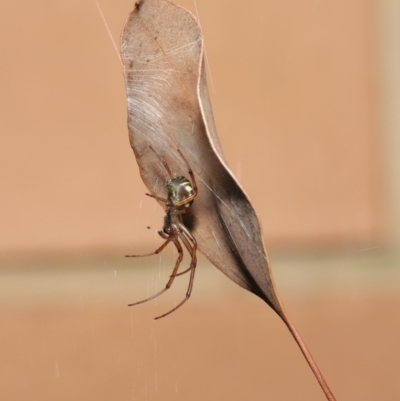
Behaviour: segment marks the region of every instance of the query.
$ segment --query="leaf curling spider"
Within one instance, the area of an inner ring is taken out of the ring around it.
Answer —
[[[163,251],[170,242],[173,242],[178,252],[178,257],[171,275],[164,289],[145,299],[128,305],[132,306],[147,302],[157,297],[167,291],[172,285],[175,278],[190,271],[190,278],[185,298],[181,302],[168,312],[155,318],[157,320],[170,314],[176,310],[188,300],[192,291],[197,260],[196,252],[197,250],[197,242],[188,229],[184,224],[182,215],[188,213],[193,202],[198,192],[197,186],[193,172],[189,164],[179,149],[177,150],[187,166],[190,180],[183,176],[174,176],[166,161],[159,156],[150,145],[151,150],[155,153],[165,168],[170,178],[166,181],[165,185],[167,190],[168,198],[166,199],[150,194],[146,193],[146,195],[164,203],[166,215],[165,214],[163,229],[157,232],[165,241],[162,245],[153,252],[139,255],[126,255],[126,257],[144,257],[158,254]],[[179,241],[183,243],[191,256],[191,262],[189,268],[183,271],[178,273],[178,269],[183,258],[183,249]]]

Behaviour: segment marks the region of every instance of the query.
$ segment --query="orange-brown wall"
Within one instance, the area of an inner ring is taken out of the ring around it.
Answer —
[[[212,99],[219,134],[230,166],[252,200],[263,225],[267,246],[370,246],[382,241],[384,224],[382,137],[380,123],[378,42],[376,12],[371,1],[357,0],[337,2],[303,1],[199,1],[196,6],[205,35]],[[121,66],[95,2],[91,0],[19,2],[9,0],[2,3],[0,18],[0,139],[0,257],[50,251],[131,251],[152,245],[162,221],[162,209],[146,196],[127,137],[125,94]],[[135,1],[98,0],[115,41]],[[196,12],[193,1],[178,2]]]

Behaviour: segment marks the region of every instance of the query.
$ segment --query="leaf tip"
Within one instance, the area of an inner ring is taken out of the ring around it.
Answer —
[[[135,2],[135,8],[138,12],[139,11],[144,1],[145,0],[139,0]]]

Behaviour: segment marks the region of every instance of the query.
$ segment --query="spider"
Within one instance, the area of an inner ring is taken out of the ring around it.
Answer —
[[[152,300],[165,292],[171,287],[176,276],[181,275],[190,271],[190,278],[185,298],[176,306],[168,312],[155,318],[159,319],[168,315],[176,310],[188,300],[191,294],[197,262],[196,252],[197,248],[197,242],[185,225],[184,226],[182,215],[190,212],[190,208],[198,192],[197,186],[193,172],[187,161],[179,149],[177,151],[185,162],[188,168],[188,173],[190,177],[191,181],[183,176],[173,176],[172,172],[166,161],[164,160],[150,147],[156,154],[165,168],[170,178],[165,183],[168,195],[168,200],[151,194],[146,193],[146,195],[164,203],[166,212],[163,229],[157,232],[165,241],[160,247],[153,252],[140,255],[126,255],[126,257],[144,257],[158,254],[164,250],[171,241],[174,244],[178,252],[178,257],[171,275],[164,289],[145,299],[128,305],[133,306]],[[180,241],[183,243],[191,256],[190,268],[178,273],[178,269],[183,258],[183,249]]]

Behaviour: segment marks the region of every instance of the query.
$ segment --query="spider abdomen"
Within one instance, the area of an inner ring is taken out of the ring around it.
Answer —
[[[178,207],[188,207],[192,204],[195,194],[192,183],[184,176],[177,176],[169,180],[167,180],[166,185],[168,193],[168,197],[173,206]]]

